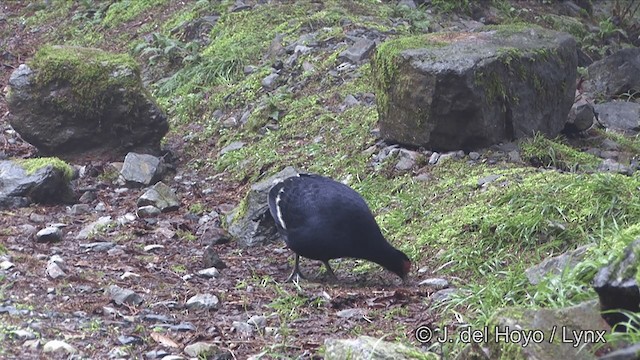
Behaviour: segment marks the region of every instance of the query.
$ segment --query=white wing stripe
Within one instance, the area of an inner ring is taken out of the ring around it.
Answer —
[[[281,188],[278,193],[275,200],[276,211],[277,219],[281,227],[286,230],[286,227],[279,204],[281,200],[281,196],[284,192],[284,188]]]

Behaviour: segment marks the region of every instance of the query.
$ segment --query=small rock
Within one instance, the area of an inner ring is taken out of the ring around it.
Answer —
[[[69,213],[72,215],[80,215],[89,213],[93,210],[92,209],[88,204],[75,204],[70,208]]]
[[[144,343],[143,339],[137,336],[124,335],[120,335],[117,339],[119,343],[126,346],[127,345],[139,345]]]
[[[477,185],[478,183],[478,187],[484,187],[484,186],[493,182],[502,176],[503,175],[493,174],[482,178],[478,180]]]
[[[266,317],[264,316],[258,315],[254,315],[246,322],[249,324],[254,326],[258,329],[263,329],[266,325]]]
[[[244,74],[247,75],[254,73],[257,69],[258,68],[252,65],[245,65],[243,69]]]
[[[62,239],[62,230],[57,227],[50,226],[45,228],[41,230],[36,233],[36,242],[41,243],[45,243],[60,242]]]
[[[453,152],[448,152],[440,155],[438,158],[438,163],[451,159],[459,159],[465,156],[463,151],[451,151]]]
[[[184,351],[187,355],[193,358],[204,358],[209,359],[213,355],[220,352],[220,349],[215,345],[211,343],[203,342],[197,342],[192,344],[185,346]]]
[[[365,316],[366,314],[365,310],[360,308],[350,308],[352,309],[347,309],[339,311],[335,314],[339,317],[344,318],[361,318]]]
[[[95,210],[98,212],[105,212],[107,210],[106,205],[105,203],[101,202],[97,204],[94,209]]]
[[[174,321],[173,319],[167,316],[159,314],[145,314],[141,316],[141,320],[152,322],[150,321],[168,323],[173,323]]]
[[[30,224],[24,224],[18,226],[19,233],[24,236],[24,237],[29,238],[33,236],[37,233],[37,228],[34,226]]]
[[[204,267],[207,268],[214,267],[218,269],[223,269],[227,267],[225,263],[221,260],[214,249],[212,245],[208,245],[205,249],[202,262]]]
[[[220,150],[219,155],[223,155],[226,153],[233,151],[238,150],[244,147],[245,143],[240,141],[234,141],[224,147]]]
[[[50,260],[47,264],[46,270],[46,274],[52,279],[57,279],[66,276],[66,274],[63,270],[59,262],[54,261]]]
[[[569,132],[579,132],[587,130],[593,125],[595,112],[593,105],[589,101],[576,91],[578,98],[572,106],[568,115],[568,120],[565,126],[565,130]]]
[[[214,295],[210,294],[198,294],[187,300],[186,305],[187,308],[193,310],[211,310],[219,308],[220,304],[218,297]]]
[[[433,288],[437,290],[445,289],[445,288],[449,287],[449,283],[446,279],[438,278],[431,278],[423,280],[418,284],[421,286],[428,286]]]
[[[118,359],[127,358],[128,354],[127,350],[123,347],[118,347],[111,349],[107,354],[110,359]]]
[[[418,158],[420,154],[414,151],[404,149],[400,149],[399,156],[400,160],[395,165],[396,170],[402,171],[406,171],[412,169],[416,164]]]
[[[520,155],[520,154],[517,150],[513,150],[508,153],[509,161],[511,162],[518,163],[522,161]]]
[[[296,45],[294,49],[294,54],[305,54],[309,53],[312,49],[313,48],[303,45]]]
[[[46,216],[36,213],[31,213],[29,216],[30,221],[34,222],[35,223],[43,223],[47,221],[47,220]]]
[[[113,224],[111,216],[106,216],[98,218],[98,220],[91,223],[84,227],[78,234],[75,238],[79,240],[86,239],[95,232],[105,228]]]
[[[298,54],[294,53],[295,54],[292,54],[286,59],[284,63],[284,67],[289,68],[293,68],[296,64],[298,58]]]
[[[7,260],[3,260],[5,261],[0,262],[0,270],[5,270],[5,271],[10,269],[15,266],[14,265],[13,263]]]
[[[41,341],[38,339],[34,340],[26,340],[22,345],[24,348],[30,350],[28,351],[33,351],[37,350],[40,347]]]
[[[438,152],[434,152],[430,157],[428,163],[431,165],[435,165],[438,161],[440,157],[440,154]]]
[[[401,0],[398,2],[398,6],[405,6],[409,8],[410,9],[416,9],[417,7],[415,2],[413,1],[415,0]]]
[[[182,323],[175,325],[168,325],[167,328],[172,331],[182,332],[189,331],[195,331],[196,327],[191,323],[187,322],[183,323]]]
[[[208,278],[217,278],[220,274],[220,272],[215,267],[212,267],[198,271],[198,273],[197,274],[203,277]]]
[[[30,331],[22,329],[21,329],[16,330],[11,332],[11,336],[21,340],[31,340],[36,338],[36,334]]]
[[[234,321],[232,324],[232,330],[239,334],[243,335],[247,337],[252,335],[253,333],[254,328],[251,324],[245,323],[247,322]]]
[[[133,291],[128,289],[123,289],[116,285],[111,285],[108,290],[110,295],[112,299],[117,305],[121,305],[126,304],[137,306],[143,303],[143,299]]]
[[[481,155],[477,152],[471,152],[470,151],[469,156],[470,159],[475,161],[479,159]]]
[[[42,351],[46,353],[57,352],[64,352],[69,354],[73,354],[77,352],[77,351],[74,347],[63,341],[57,340],[51,340],[44,344]]]
[[[87,204],[93,202],[97,197],[96,193],[93,191],[85,191],[80,197],[78,201],[83,204]]]
[[[261,85],[265,88],[269,90],[271,90],[275,88],[277,83],[277,81],[280,76],[280,75],[276,73],[272,73],[264,78],[261,82]]]
[[[150,205],[154,206],[162,212],[168,212],[177,210],[179,208],[180,202],[174,190],[162,182],[159,182],[149,189],[138,199],[137,204],[138,207],[142,207]]]
[[[110,242],[94,242],[92,243],[84,244],[80,244],[79,246],[87,251],[100,252],[105,252],[109,250],[115,246],[117,244]]]
[[[138,208],[136,212],[137,216],[141,218],[152,218],[156,217],[161,214],[161,210],[156,207],[151,205],[146,205],[148,206],[143,206]]]
[[[126,155],[122,170],[119,172],[127,184],[135,186],[146,186],[156,182],[161,178],[164,168],[162,159],[148,154],[139,154],[131,152]]]
[[[374,41],[364,38],[360,38],[350,47],[339,55],[339,59],[345,59],[353,63],[357,63],[369,57],[370,54],[372,53],[376,46]]]
[[[119,225],[124,225],[132,222],[136,220],[136,215],[135,215],[131,213],[127,213],[124,215],[120,216],[116,219],[116,223]]]
[[[431,299],[432,299],[434,304],[437,303],[441,303],[449,300],[452,294],[453,294],[458,290],[450,288],[446,288],[448,289],[443,289],[438,291],[431,295]]]
[[[606,159],[599,165],[598,170],[604,172],[610,172],[628,175],[632,175],[633,171],[630,167],[623,165],[612,159]]]

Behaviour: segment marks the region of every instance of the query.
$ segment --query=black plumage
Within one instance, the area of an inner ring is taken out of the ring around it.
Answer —
[[[396,249],[385,239],[370,210],[364,199],[355,191],[346,185],[320,175],[300,174],[275,184],[271,189],[268,196],[269,209],[280,234],[284,239],[288,247],[296,254],[294,269],[287,281],[296,276],[303,277],[299,269],[299,256],[321,261],[325,264],[329,275],[336,278],[329,264],[330,259],[350,257],[372,261],[393,272],[404,279],[410,270],[411,262],[403,252]]]

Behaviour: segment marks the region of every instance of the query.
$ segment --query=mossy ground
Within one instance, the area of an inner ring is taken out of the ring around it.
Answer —
[[[419,182],[410,174],[379,171],[368,165],[372,154],[367,150],[379,140],[371,133],[377,122],[376,107],[360,104],[343,111],[334,111],[346,96],[375,92],[373,83],[384,83],[384,77],[375,80],[369,65],[362,66],[351,79],[336,79],[326,74],[338,65],[337,56],[346,46],[328,47],[345,39],[345,25],[385,32],[393,27],[388,15],[404,13],[383,2],[360,0],[345,5],[340,1],[278,3],[235,13],[229,12],[231,1],[212,4],[202,1],[190,2],[166,17],[165,24],[143,25],[133,33],[141,35],[155,31],[157,38],[170,40],[158,45],[160,58],[178,49],[168,76],[150,85],[160,104],[168,111],[173,123],[170,139],[180,139],[189,134],[183,149],[184,166],[203,175],[221,174],[243,194],[249,185],[290,165],[345,181],[366,198],[387,238],[415,262],[415,269],[426,268],[435,276],[448,277],[459,290],[448,305],[432,308],[443,325],[459,318],[475,327],[486,324],[496,309],[507,306],[558,307],[570,305],[595,296],[588,284],[598,268],[621,252],[625,245],[639,234],[640,208],[636,198],[640,177],[611,174],[591,174],[584,171],[597,165],[597,159],[559,140],[538,136],[521,144],[522,155],[527,164],[474,162],[453,159],[425,169],[432,176],[428,182]],[[34,13],[29,26],[72,10],[76,16],[50,40],[71,39],[77,45],[117,46],[130,49],[142,43],[98,36],[101,26],[116,31],[144,19],[144,12],[171,6],[165,1],[144,1],[135,6],[126,1],[86,16],[88,6],[75,6],[67,1],[54,1],[53,11]],[[287,44],[310,32],[316,32],[326,51],[301,55],[299,62],[308,61],[316,68],[296,79],[304,85],[296,93],[285,90],[266,91],[259,83],[274,62],[265,55],[277,33]],[[308,299],[295,285],[281,285],[268,276],[255,275],[236,286],[266,288],[273,300],[270,305],[282,321],[285,340],[289,323],[304,314],[318,312],[323,298]],[[586,243],[594,243],[583,263],[559,275],[549,277],[536,286],[527,283],[523,270],[549,256]],[[221,15],[204,45],[177,37],[175,29],[209,12]],[[424,39],[413,26],[395,28],[402,30],[396,36],[412,36],[381,45],[379,55]],[[211,115],[219,109],[228,117],[238,117],[245,111],[251,111],[249,126],[229,129]],[[407,335],[413,324],[399,324],[390,337],[416,345]],[[241,149],[218,155],[220,148],[234,141],[246,142]],[[618,138],[620,144],[637,153],[640,148],[636,139]],[[373,264],[359,262],[351,271],[358,274],[373,271]],[[478,180],[489,175],[501,175],[496,181],[479,188]],[[246,64],[258,67],[252,74],[243,74]],[[468,1],[456,1],[455,8],[468,8]],[[371,327],[352,330],[351,334],[366,333]],[[456,344],[445,351],[453,353],[463,344]],[[390,57],[377,55],[376,61],[389,61]],[[542,169],[551,166],[565,171]]]

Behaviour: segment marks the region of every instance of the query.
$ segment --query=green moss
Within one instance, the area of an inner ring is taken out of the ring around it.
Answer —
[[[525,31],[528,31],[532,29],[544,29],[540,26],[535,24],[524,22],[515,22],[509,24],[491,25],[487,25],[483,26],[480,30],[485,31],[496,31],[498,35],[503,36],[508,36]]]
[[[75,47],[43,46],[29,63],[36,73],[36,85],[45,87],[54,82],[68,83],[75,98],[74,103],[78,108],[69,110],[89,116],[100,113],[109,102],[111,94],[120,88],[130,88],[139,86],[138,81],[139,67],[130,56],[122,54],[113,54],[97,49]],[[69,103],[60,104],[64,109]]]
[[[589,32],[586,23],[572,17],[552,14],[542,15],[542,19],[546,21],[550,24],[552,29],[569,33],[578,39],[581,39],[588,35]]]
[[[73,168],[65,162],[55,157],[45,157],[47,158],[24,159],[18,160],[18,164],[30,175],[34,173],[38,170],[42,168],[50,165],[59,170],[63,173],[67,181],[69,181],[72,179],[74,172]]]
[[[412,49],[439,47],[448,45],[446,41],[447,34],[422,34],[417,35],[402,37],[382,43],[377,49],[376,53],[373,58],[372,75],[377,96],[377,102],[380,114],[386,114],[388,110],[388,99],[386,94],[389,90],[391,84],[395,82],[403,83],[395,79],[399,64],[402,60],[399,58],[402,51]]]
[[[601,160],[595,156],[587,153],[582,152],[560,142],[559,139],[553,140],[548,139],[542,135],[536,134],[534,137],[526,140],[520,145],[523,159],[531,163],[536,166],[551,166],[565,170],[576,170],[580,169],[585,170],[594,169],[600,164]]]
[[[112,27],[135,18],[144,12],[149,9],[167,4],[170,0],[124,0],[113,3],[108,9],[102,22],[103,25],[107,27]]]

